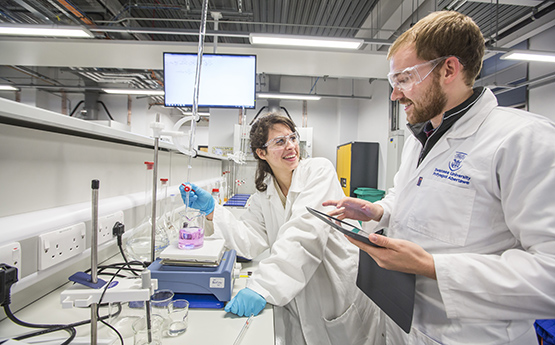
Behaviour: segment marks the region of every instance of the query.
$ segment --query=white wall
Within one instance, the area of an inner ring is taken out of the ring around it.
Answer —
[[[338,99],[338,112],[336,122],[336,127],[338,131],[338,145],[339,145],[358,140],[358,131],[359,105],[359,101],[355,99]],[[353,85],[351,81],[346,80],[339,83],[339,89],[342,94],[355,94],[360,97],[362,91],[355,87],[353,91]],[[360,82],[355,83],[357,86]],[[369,96],[369,94],[364,96]]]
[[[378,189],[386,190],[386,164],[385,159],[387,156],[387,145],[389,133],[389,85],[387,81],[376,80],[370,84],[366,81],[360,81],[360,87],[373,96],[371,101],[359,101],[359,111],[357,137],[359,141],[374,142],[378,142],[380,147],[378,183]]]
[[[336,159],[335,154],[336,148],[339,143],[339,135],[336,125],[339,100],[331,98],[322,98],[320,101],[307,101],[307,126],[314,128],[313,157],[326,157],[335,164]],[[211,109],[210,122],[209,147],[220,146],[233,147],[233,125],[239,123],[239,109]],[[281,92],[308,93],[316,78],[289,77],[285,76],[281,80]],[[302,127],[302,101],[294,100],[281,100],[280,106],[286,108],[291,117],[297,126]],[[337,79],[330,79],[326,81],[320,79],[315,88],[319,94],[335,94],[339,92]],[[262,99],[257,101],[256,109],[246,109],[247,124],[251,122],[262,107],[267,106],[267,101]],[[260,115],[267,113],[268,109],[264,109]]]
[[[84,221],[86,228],[86,246],[90,247],[92,229],[91,218],[91,180],[96,179],[100,180],[99,199],[99,216],[103,216],[122,210],[125,216],[126,236],[138,225],[144,216],[144,200],[146,184],[146,169],[143,162],[154,160],[154,149],[142,144],[138,145],[115,142],[0,123],[0,190],[2,194],[0,201],[0,247],[15,241],[19,241],[22,254],[20,280],[12,289],[12,310],[16,310],[65,283],[70,274],[90,267],[89,251],[65,262],[43,271],[38,271],[39,234],[61,229]],[[158,178],[166,177],[170,179],[171,192],[178,194],[178,185],[185,181],[190,170],[189,180],[197,182],[219,179],[222,171],[222,160],[198,157],[191,161],[192,169],[188,169],[189,159],[180,153],[161,149],[158,158]],[[22,109],[35,115],[38,123],[44,118],[53,114],[37,108],[33,109],[23,104],[2,100],[3,105],[0,109],[0,117],[6,116],[5,102],[11,102],[10,108]],[[116,252],[114,239],[107,245],[99,246],[100,259]],[[143,111],[141,122],[147,123],[153,112]],[[39,100],[45,104],[49,102],[49,94]],[[115,105],[113,117],[120,116]],[[182,204],[178,195],[176,206]],[[160,190],[159,197],[164,197]]]
[[[555,102],[554,98],[555,92],[555,83],[552,78],[550,83],[546,85],[530,89],[529,94],[529,110],[532,112],[543,115],[555,121]],[[555,51],[555,27],[554,27],[530,39],[530,49],[536,50]],[[543,75],[555,73],[555,63],[549,63],[531,62],[529,65],[529,79],[533,79]]]

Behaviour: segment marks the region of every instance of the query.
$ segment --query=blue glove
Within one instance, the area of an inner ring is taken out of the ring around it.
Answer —
[[[230,312],[239,316],[249,316],[252,314],[256,316],[265,308],[266,302],[265,298],[260,295],[254,291],[248,288],[244,288],[238,292],[236,296],[229,302],[227,304],[225,308],[225,312]]]
[[[186,191],[186,186],[182,185],[178,188],[180,188],[181,195],[184,203],[186,203],[188,193],[189,197],[189,202],[188,207],[199,210],[202,213],[206,215],[212,213],[215,207],[215,201],[211,194],[204,190],[194,184],[187,185],[187,188],[191,188],[191,191]]]

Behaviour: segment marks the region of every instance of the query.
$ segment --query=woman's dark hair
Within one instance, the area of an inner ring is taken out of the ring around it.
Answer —
[[[288,127],[293,132],[297,131],[294,122],[289,118],[273,113],[269,113],[269,114],[257,120],[252,126],[250,132],[250,146],[254,156],[258,162],[255,177],[255,185],[257,190],[262,192],[266,190],[267,186],[264,181],[268,173],[273,176],[273,173],[267,161],[261,159],[256,152],[257,148],[266,151],[268,150],[264,146],[268,139],[269,130],[276,124],[282,124]]]

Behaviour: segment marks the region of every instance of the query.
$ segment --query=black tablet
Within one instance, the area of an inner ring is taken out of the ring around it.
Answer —
[[[309,212],[313,215],[320,219],[337,230],[352,238],[375,247],[381,247],[372,242],[366,237],[357,233],[360,232],[366,233],[359,228],[344,221],[328,215],[324,213],[309,207],[306,207]],[[384,233],[380,230],[375,233]]]

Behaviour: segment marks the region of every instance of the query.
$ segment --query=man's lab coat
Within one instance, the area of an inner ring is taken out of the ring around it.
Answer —
[[[220,234],[225,238],[227,247],[235,249],[242,257],[253,258],[270,247],[270,255],[261,261],[257,270],[250,279],[247,286],[261,295],[270,303],[283,308],[286,344],[336,345],[359,344],[383,344],[382,329],[378,329],[379,317],[378,308],[355,286],[358,262],[358,249],[346,240],[342,234],[307,212],[306,206],[325,211],[321,204],[325,200],[342,198],[344,194],[339,184],[333,165],[327,160],[322,158],[302,159],[294,172],[284,209],[271,178],[266,179],[267,190],[253,195],[247,212],[238,220],[225,207],[217,206],[213,218],[215,234]]]
[[[413,326],[409,336],[396,326],[388,323],[387,342],[394,345],[407,344],[520,344],[525,345],[537,343],[533,326],[534,319],[555,318],[555,125],[543,117],[514,109],[497,107],[496,98],[490,90],[486,89],[477,101],[436,144],[417,168],[417,162],[422,144],[411,135],[406,142],[399,171],[394,180],[394,186],[386,198],[378,203],[384,207],[384,215],[379,225],[389,227],[388,236],[408,240],[418,244],[433,255],[438,281],[418,276]]]

